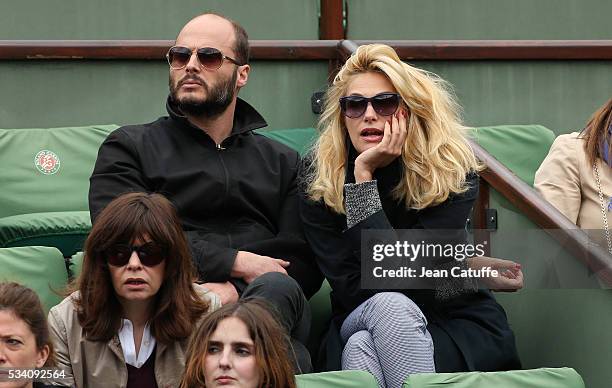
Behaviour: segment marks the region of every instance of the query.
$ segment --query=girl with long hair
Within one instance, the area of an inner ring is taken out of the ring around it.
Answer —
[[[296,384],[291,363],[289,338],[285,331],[270,313],[269,308],[263,300],[254,298],[239,301],[233,304],[225,306],[207,316],[195,333],[188,347],[185,372],[180,388],[209,388],[227,386],[246,388],[295,388]]]

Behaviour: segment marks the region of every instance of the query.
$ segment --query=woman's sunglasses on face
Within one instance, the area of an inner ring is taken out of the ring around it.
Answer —
[[[140,261],[144,266],[151,267],[159,264],[166,258],[166,253],[164,249],[154,242],[149,242],[138,246],[126,244],[117,244],[107,249],[104,254],[109,265],[119,267],[124,266],[128,263],[133,252],[136,252]]]
[[[369,103],[371,104],[375,112],[383,116],[389,116],[394,114],[398,109],[401,99],[400,95],[396,93],[381,93],[369,98],[356,95],[347,96],[340,98],[340,107],[342,112],[346,117],[353,118],[357,118],[363,115],[367,109]]]
[[[236,60],[223,54],[220,50],[210,47],[203,47],[196,50],[196,55],[201,66],[209,70],[216,70],[220,68],[224,60],[228,60],[238,66],[244,65]],[[178,70],[186,67],[190,60],[194,51],[187,47],[177,46],[171,47],[166,55],[167,60],[171,68],[175,70]]]

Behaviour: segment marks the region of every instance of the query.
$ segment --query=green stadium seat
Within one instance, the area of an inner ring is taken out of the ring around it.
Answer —
[[[458,373],[441,373],[415,374],[408,377],[401,388],[489,388],[493,387],[508,388],[585,388],[585,385],[580,375],[573,368],[541,368],[532,370],[522,370],[502,372],[480,372]]]
[[[78,252],[71,256],[68,265],[69,263],[68,269],[70,273],[70,274],[73,278],[77,278],[81,272],[82,268],[84,255],[83,252]]]
[[[262,130],[255,131],[258,133],[270,138],[278,141],[299,152],[302,156],[306,153],[317,137],[317,131],[313,128],[296,128],[292,129]]]
[[[536,171],[546,156],[555,138],[555,134],[549,129],[540,125],[499,125],[501,126],[480,127],[472,128],[470,132],[474,140],[500,162],[511,170],[522,180],[533,187],[534,176]]]
[[[116,124],[95,126],[40,129],[0,129],[0,163],[3,167],[0,179],[3,183],[0,193],[0,247],[39,245],[56,246],[67,258],[79,249],[90,228],[87,199],[89,180],[96,158],[99,146],[109,133],[117,128]]]
[[[0,239],[3,247],[30,246],[52,246],[57,248],[66,255],[81,249],[83,242],[92,227],[88,211],[65,211],[63,212],[50,212],[23,214],[0,218]]]
[[[64,290],[68,280],[65,262],[62,253],[57,249],[53,247],[29,246],[30,247],[0,248],[0,281],[14,281],[29,287],[33,289],[39,296],[46,310],[48,310],[64,298],[60,295]]]
[[[296,378],[298,388],[377,388],[378,385],[375,379],[370,373],[363,371],[339,371],[335,372],[327,372],[297,375]]]
[[[309,302],[312,315],[312,322],[310,334],[307,346],[313,358],[317,355],[321,342],[328,330],[331,319],[331,305],[330,296],[331,288],[327,280],[324,280],[322,286],[318,292],[310,298]]]

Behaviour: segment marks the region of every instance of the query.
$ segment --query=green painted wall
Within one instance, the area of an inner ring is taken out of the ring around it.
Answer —
[[[382,0],[348,0],[348,38],[381,40],[402,39],[430,40],[443,39],[536,39],[562,40],[567,39],[612,39],[610,16],[612,12],[612,1],[605,0]],[[612,61],[456,61],[452,62],[414,62],[415,65],[435,72],[453,84],[457,95],[465,110],[465,120],[468,125],[523,124],[535,123],[545,125],[556,133],[565,133],[582,128],[590,114],[610,97],[612,90]]]
[[[194,16],[207,11],[219,12],[237,21],[245,27],[251,39],[318,39],[318,20],[319,0],[182,0],[176,1],[154,0],[6,0],[0,2],[0,39],[174,39],[185,22]]]
[[[100,1],[84,0],[23,0],[0,2],[0,39],[173,39],[185,21],[194,15],[207,10],[222,12],[243,24],[253,39],[317,39],[319,0],[219,0],[170,2],[161,0]],[[612,12],[612,2],[605,0],[462,0],[386,0],[380,1],[348,0],[349,39],[612,39],[612,29],[607,19]],[[89,61],[85,62],[0,62],[0,77],[3,87],[0,91],[0,127],[19,127],[73,125],[108,122],[122,123],[147,121],[164,113],[163,102],[166,91],[166,67],[162,63]],[[591,113],[609,97],[612,83],[612,62],[596,61],[457,61],[414,63],[440,75],[452,83],[464,110],[467,125],[522,124],[536,123],[546,125],[558,134],[580,129]],[[309,97],[312,91],[324,89],[327,69],[323,62],[297,64],[269,62],[256,65],[249,85],[243,92],[243,96],[253,101],[269,120],[272,128],[311,126],[316,118],[309,111]],[[269,94],[282,97],[270,102]]]
[[[452,84],[456,95],[464,110],[464,118],[467,125],[476,126],[511,124],[541,124],[552,130],[557,134],[571,132],[582,128],[590,115],[610,97],[612,92],[612,61],[458,61],[454,62],[413,62],[412,65],[432,71]]]
[[[13,40],[44,39],[56,40],[73,39],[95,40],[130,39],[174,39],[182,26],[193,16],[206,11],[216,11],[234,19],[243,25],[252,39],[318,39],[319,0],[186,0],[176,1],[154,0],[21,0],[0,2],[0,39]],[[84,125],[98,123],[134,123],[150,121],[165,113],[164,103],[167,92],[167,66],[164,62],[130,61],[30,61],[0,62],[0,128],[15,128]],[[327,62],[294,63],[284,62],[254,62],[250,82],[240,94],[259,109],[268,120],[271,128],[305,127],[314,125],[315,118],[310,109],[310,96],[312,92],[324,88],[327,76]]]
[[[523,367],[527,369],[543,367],[572,367],[582,376],[587,388],[609,388],[612,380],[612,371],[609,367],[609,361],[612,357],[612,334],[609,323],[612,319],[612,289],[592,289],[598,286],[584,266],[561,249],[558,243],[548,236],[497,192],[492,190],[490,198],[490,207],[498,210],[498,230],[491,234],[492,256],[510,259],[522,263],[525,277],[525,289],[514,293],[496,293],[496,297],[506,310],[509,322],[516,335],[516,341]]]
[[[168,91],[168,67],[165,62],[135,61],[15,61],[0,63],[0,128],[18,128],[72,126],[95,124],[121,124],[149,122],[165,114],[165,102]],[[327,76],[327,62],[260,62],[253,62],[249,82],[239,95],[257,108],[268,121],[270,128],[312,127],[317,119],[310,109],[310,97],[312,93],[325,87]]]
[[[164,62],[136,61],[17,61],[11,62],[3,61],[0,66],[0,128],[18,128],[109,123],[121,124],[147,121],[165,114],[164,103],[167,92],[167,66]],[[582,128],[592,112],[609,98],[612,84],[612,63],[587,61],[555,62],[470,61],[466,62],[414,62],[413,65],[433,71],[451,83],[463,108],[466,125],[475,126],[507,124],[542,124],[557,133],[566,133]],[[313,91],[325,89],[328,68],[326,62],[275,62],[259,61],[254,63],[249,83],[240,94],[263,112],[272,128],[280,128],[312,126],[317,119],[310,110],[310,96]]]
[[[558,39],[612,39],[612,28],[610,28],[610,16],[612,12],[612,2],[608,0],[378,0],[348,0],[348,38],[353,39]]]

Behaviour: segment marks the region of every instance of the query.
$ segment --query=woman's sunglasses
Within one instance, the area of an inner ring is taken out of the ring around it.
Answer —
[[[367,108],[368,104],[371,104],[375,112],[384,116],[389,116],[394,114],[398,109],[401,99],[400,95],[396,93],[381,93],[369,98],[355,95],[347,96],[340,98],[340,107],[342,112],[346,117],[353,118],[357,118],[363,115]]]
[[[154,242],[150,242],[139,246],[124,244],[117,244],[109,248],[103,253],[109,265],[120,267],[125,265],[129,262],[132,252],[136,252],[140,261],[144,266],[151,267],[159,264],[166,258],[166,250]]]
[[[196,50],[196,55],[201,66],[210,70],[215,70],[220,68],[224,60],[226,59],[236,65],[241,66],[239,62],[232,58],[225,55],[218,49],[210,47],[203,47]],[[174,46],[169,49],[166,55],[167,60],[171,68],[177,70],[186,67],[190,60],[193,52],[189,47]]]

